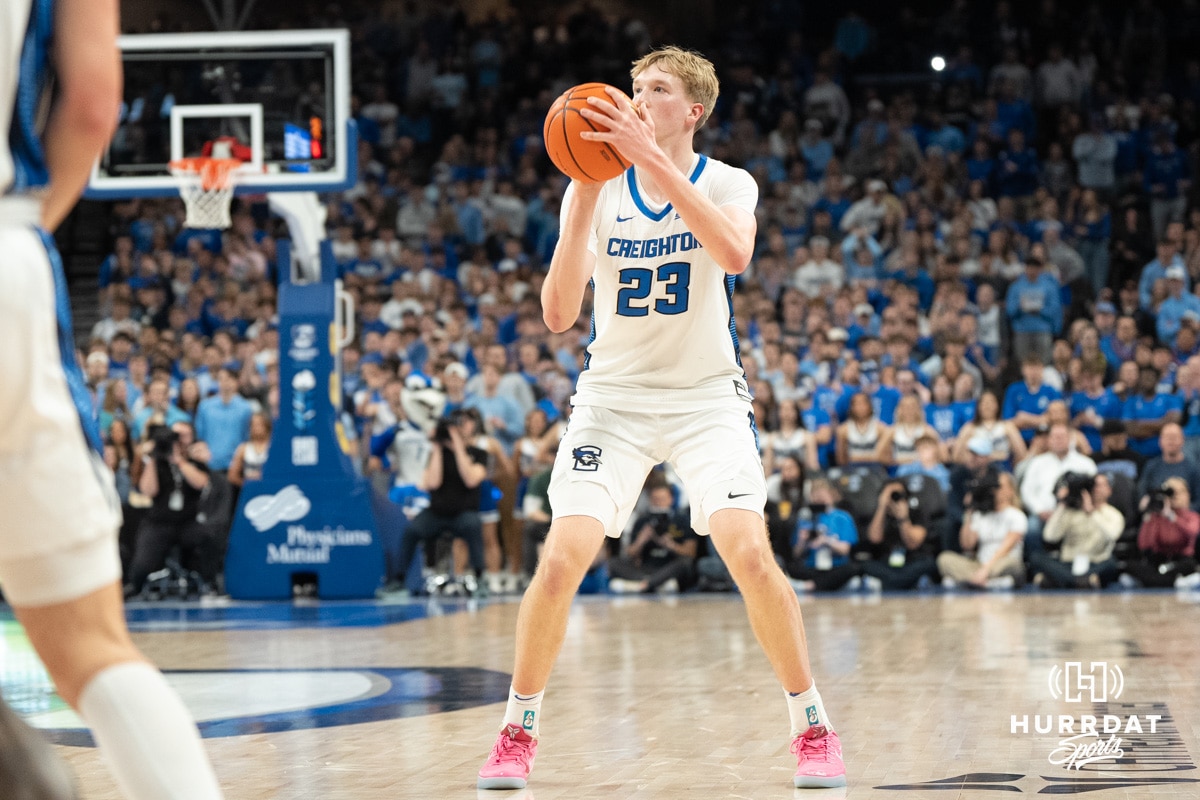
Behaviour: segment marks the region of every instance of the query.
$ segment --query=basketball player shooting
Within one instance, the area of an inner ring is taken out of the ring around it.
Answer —
[[[119,508],[110,475],[97,454],[101,441],[72,341],[67,289],[60,260],[50,234],[77,202],[94,162],[112,135],[121,98],[117,0],[8,0],[0,19],[0,107],[7,135],[0,139],[0,585],[62,697],[88,723],[123,793],[132,800],[217,800],[222,796],[190,715],[163,677],[134,647],[124,621],[117,540]],[[30,759],[7,750],[24,742],[37,746],[13,714],[0,715],[0,737],[7,751],[0,765],[0,796],[44,799],[68,797],[37,765],[45,762],[37,753]],[[44,130],[38,133],[37,120],[52,63],[57,77],[56,101]]]
[[[756,230],[757,186],[748,173],[693,152],[693,135],[710,114],[719,92],[713,64],[694,53],[670,46],[650,53],[633,64],[633,108],[613,89],[611,102],[593,96],[580,114],[606,131],[581,133],[583,140],[609,143],[634,166],[609,182],[571,182],[564,199],[560,236],[542,292],[545,322],[556,333],[574,326],[589,282],[594,284],[594,334],[572,403],[574,410],[554,466],[550,490],[554,517],[541,562],[519,608],[512,685],[500,735],[477,780],[479,789],[524,788],[536,754],[543,693],[564,639],[572,598],[606,536],[618,537],[631,513],[647,473],[657,462],[671,461],[686,487],[695,531],[709,535],[741,591],[753,631],[782,683],[791,720],[792,751],[798,759],[795,787],[845,786],[841,746],[813,681],[798,598],[773,558],[763,518],[766,494],[749,394],[740,361],[732,308],[734,281],[751,260]]]

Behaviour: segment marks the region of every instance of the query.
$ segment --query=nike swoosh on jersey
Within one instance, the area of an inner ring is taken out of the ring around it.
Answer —
[[[735,494],[730,491],[727,495],[728,499],[734,499],[754,494],[750,492]]]
[[[623,217],[619,215],[615,218],[617,222],[620,223],[628,221],[634,218],[634,214],[627,217]]]

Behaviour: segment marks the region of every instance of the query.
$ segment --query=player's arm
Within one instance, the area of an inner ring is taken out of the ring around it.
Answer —
[[[121,96],[122,71],[116,40],[119,30],[117,0],[61,0],[57,3],[54,55],[59,95],[44,132],[43,141],[50,180],[43,210],[42,224],[48,230],[54,230],[72,209],[81,194],[96,159],[109,141],[116,127]]]
[[[596,206],[603,184],[573,181],[565,197],[565,205],[559,238],[541,292],[544,322],[553,333],[561,333],[571,328],[579,315],[585,290],[594,272],[596,255],[588,250],[588,242]]]
[[[648,173],[696,237],[725,273],[738,275],[745,271],[753,255],[757,226],[755,217],[741,208],[728,205],[719,207],[692,184],[688,176],[678,170],[662,151],[658,149],[656,157],[651,157],[648,162],[634,162],[638,167]]]

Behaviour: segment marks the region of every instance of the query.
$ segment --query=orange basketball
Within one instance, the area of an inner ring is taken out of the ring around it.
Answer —
[[[554,103],[547,114],[544,125],[544,140],[549,157],[556,167],[569,177],[582,182],[602,182],[618,176],[630,166],[630,162],[622,156],[616,148],[607,142],[585,141],[578,134],[584,131],[607,131],[605,127],[583,117],[578,111],[588,106],[587,97],[597,97],[612,103],[612,99],[606,92],[608,84],[592,82],[575,86],[563,93]]]

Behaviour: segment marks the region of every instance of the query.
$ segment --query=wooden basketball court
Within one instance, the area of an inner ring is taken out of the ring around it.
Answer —
[[[1200,624],[1196,624],[1200,593],[1017,594],[884,596],[850,595],[802,599],[814,666],[828,711],[842,735],[849,778],[847,790],[792,790],[786,706],[779,687],[751,634],[738,596],[700,595],[660,599],[589,597],[577,601],[564,649],[545,700],[541,747],[528,790],[477,793],[474,776],[498,729],[511,666],[515,600],[132,607],[130,615],[139,645],[163,667],[196,714],[228,797],[247,800],[392,800],[396,798],[536,798],[543,800],[630,798],[902,798],[1003,797],[1020,794],[1079,794],[1099,798],[1200,798]],[[119,797],[88,738],[55,698],[10,622],[1,664],[5,694],[58,742],[79,776],[86,800]],[[1097,734],[1078,735],[1088,715],[1096,719]]]

